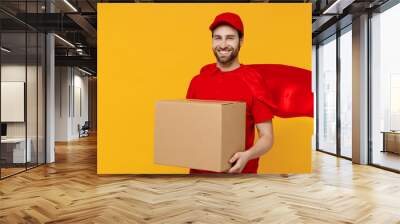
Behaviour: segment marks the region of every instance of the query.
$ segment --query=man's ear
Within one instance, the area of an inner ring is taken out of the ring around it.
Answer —
[[[243,39],[245,38],[241,37],[240,40],[240,47],[244,46],[243,45]]]

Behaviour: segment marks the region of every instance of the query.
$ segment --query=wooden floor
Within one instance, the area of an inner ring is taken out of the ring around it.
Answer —
[[[24,168],[1,168],[1,176],[2,178],[18,173],[26,170],[25,166]]]
[[[5,178],[9,176],[14,175],[21,172],[26,171],[28,169],[32,169],[36,167],[38,165],[34,164],[30,164],[28,163],[26,168],[24,164],[19,164],[18,167],[5,167],[7,168],[2,167],[1,170],[1,178]]]
[[[400,175],[372,167],[352,165],[350,161],[315,152],[313,161],[314,170],[312,174],[284,177],[277,175],[198,176],[168,175],[147,176],[129,175],[97,176],[96,171],[96,142],[94,136],[68,144],[58,144],[56,148],[56,163],[39,167],[0,181],[0,223],[173,223],[337,223],[400,223]]]
[[[400,170],[400,154],[393,153],[389,152],[383,152],[376,150],[373,155],[373,163],[379,165],[391,168],[396,170]]]

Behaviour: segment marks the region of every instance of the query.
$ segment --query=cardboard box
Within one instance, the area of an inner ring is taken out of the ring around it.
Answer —
[[[231,166],[229,160],[236,152],[245,150],[245,127],[246,105],[244,102],[213,101],[199,100],[164,100],[156,103],[155,119],[154,160],[156,164],[182,167],[205,170],[220,172],[227,171]]]

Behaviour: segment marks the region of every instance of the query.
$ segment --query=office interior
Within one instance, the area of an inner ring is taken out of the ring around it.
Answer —
[[[400,168],[399,145],[399,103],[397,99],[400,95],[399,88],[399,68],[395,60],[399,47],[395,40],[400,37],[400,33],[394,29],[396,22],[400,20],[400,5],[392,1],[359,2],[355,1],[343,10],[350,13],[335,19],[337,23],[324,31],[315,33],[316,23],[326,17],[317,19],[313,24],[313,57],[314,65],[313,70],[316,99],[315,109],[316,137],[316,150],[324,152],[362,164],[367,164],[398,172]],[[361,7],[367,10],[362,14]],[[358,110],[353,110],[354,106]],[[356,147],[351,146],[355,143]],[[356,127],[353,122],[357,123]]]
[[[166,1],[137,0],[133,1],[57,0],[1,0],[0,5],[0,38],[1,54],[0,58],[1,108],[0,182],[6,183],[11,179],[23,175],[29,177],[31,169],[37,169],[57,163],[57,150],[72,142],[84,141],[91,136],[96,136],[97,128],[97,94],[96,31],[97,27],[96,4],[100,2],[128,2],[134,4],[138,2],[149,3]],[[314,114],[313,156],[319,153],[336,158],[340,161],[351,161],[354,166],[361,165],[374,167],[376,172],[400,173],[400,65],[398,61],[400,49],[400,32],[397,27],[400,20],[400,2],[396,0],[314,0],[294,1],[266,0],[232,1],[221,2],[242,2],[257,4],[261,2],[278,3],[312,3],[313,70]],[[334,162],[330,168],[336,169]],[[63,153],[75,153],[71,150]],[[201,2],[214,2],[205,0]]]
[[[80,127],[91,124],[90,131],[96,133],[96,1],[35,1],[7,0],[1,2],[2,27],[1,32],[1,68],[2,110],[1,178],[23,171],[42,164],[54,162],[54,142],[65,142],[79,138]],[[360,162],[400,172],[399,140],[400,120],[400,102],[397,98],[400,94],[400,68],[396,60],[396,52],[399,52],[398,40],[400,33],[394,28],[400,19],[400,6],[394,1],[352,1],[343,5],[339,2],[334,10],[344,11],[339,14],[335,11],[313,16],[313,83],[315,96],[315,122],[314,149],[351,160],[353,156],[352,133],[357,127],[352,128],[352,116],[363,116],[352,112],[354,59],[353,44],[366,37],[365,49],[358,49],[359,53],[363,51],[368,60],[362,62],[365,70],[363,74],[370,81],[357,87],[365,89],[367,94],[366,105],[367,113],[364,126],[367,132],[366,140],[370,143],[366,148],[364,161]],[[312,1],[314,13],[336,2],[335,1]],[[354,38],[352,21],[360,18],[361,28],[357,27],[358,36]],[[286,1],[269,1],[273,3]]]
[[[0,178],[2,179],[41,165],[55,162],[55,143],[67,142],[88,135],[89,131],[96,132],[96,60],[96,2],[79,1],[78,5],[74,6],[61,1],[4,0],[0,4],[1,72],[1,117]],[[77,6],[82,13],[77,13]]]

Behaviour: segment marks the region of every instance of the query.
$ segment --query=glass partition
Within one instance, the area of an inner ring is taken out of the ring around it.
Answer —
[[[0,106],[1,114],[2,135],[1,140],[1,172],[2,178],[26,170],[26,162],[30,162],[31,154],[29,147],[30,141],[27,145],[26,136],[27,131],[26,112],[26,93],[27,87],[26,82],[27,72],[26,59],[27,61],[26,44],[26,32],[16,32],[4,33],[1,34],[1,45],[2,49],[1,64],[1,108]]]
[[[25,13],[42,13],[45,1],[0,1],[0,7],[3,9],[13,9],[15,13],[8,13],[4,11],[0,11],[0,37],[1,55],[0,59],[1,103],[0,107],[1,115],[0,174],[1,179],[36,166],[45,162],[45,63],[46,56],[45,47],[46,42],[45,38],[45,34],[16,18],[25,15]]]
[[[340,94],[339,92],[340,98],[340,153],[343,157],[352,158],[352,38],[351,25],[342,31],[340,38]]]
[[[399,4],[381,13],[373,15],[371,19],[372,60],[371,83],[371,133],[372,147],[371,160],[372,164],[400,171],[400,77],[400,64],[398,61],[400,49],[399,41],[400,37],[398,30],[398,21],[400,21],[400,4]]]
[[[334,35],[319,45],[318,50],[318,98],[318,150],[336,154],[336,54],[336,36]]]

